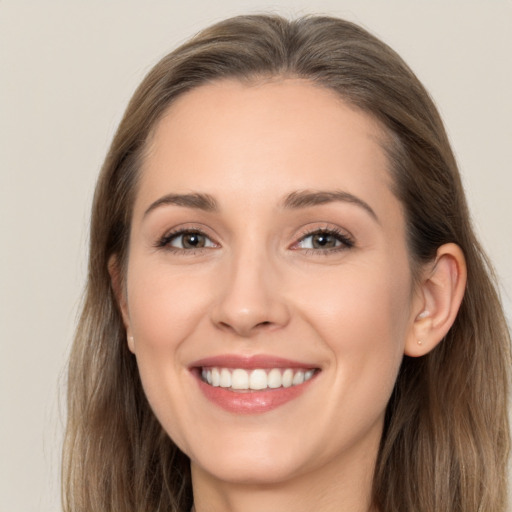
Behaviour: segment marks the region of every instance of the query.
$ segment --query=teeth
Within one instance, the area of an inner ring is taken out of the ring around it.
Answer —
[[[314,374],[314,370],[309,370],[305,372],[304,377],[304,381],[311,379]]]
[[[229,388],[235,390],[253,390],[276,389],[282,387],[287,388],[293,386],[299,385],[306,381],[311,379],[315,373],[314,369],[305,370],[284,369],[274,368],[269,370],[261,369],[257,369],[250,371],[243,369],[215,368],[203,368],[201,372],[202,380],[215,387]]]
[[[220,387],[227,388],[231,387],[231,374],[229,370],[225,368],[221,370],[220,375]]]
[[[286,388],[292,386],[293,382],[293,370],[289,369],[286,369],[283,374],[282,379],[282,386]]]
[[[257,369],[252,371],[250,376],[249,383],[249,387],[253,390],[257,390],[266,389],[267,385],[267,375],[265,371],[261,369]]]
[[[241,369],[235,369],[231,375],[231,386],[233,389],[244,390],[249,388],[249,375],[245,370]]]
[[[217,368],[213,368],[211,371],[211,381],[212,382],[208,381],[212,386],[216,387],[220,386],[220,374],[218,369]]]
[[[297,371],[293,377],[292,384],[293,385],[298,385],[303,383],[304,381],[304,372],[302,371]]]
[[[279,369],[276,368],[271,370],[270,371],[267,376],[267,386],[272,389],[275,389],[281,387],[282,383],[282,378],[281,373]]]

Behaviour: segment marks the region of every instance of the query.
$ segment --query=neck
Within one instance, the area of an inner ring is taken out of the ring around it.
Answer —
[[[309,512],[313,509],[317,512],[377,512],[372,506],[371,493],[376,454],[373,450],[361,459],[347,463],[340,471],[340,464],[330,464],[309,473],[300,474],[281,482],[228,482],[217,479],[192,462],[191,466],[195,506],[194,512],[260,512],[264,510],[287,512]]]

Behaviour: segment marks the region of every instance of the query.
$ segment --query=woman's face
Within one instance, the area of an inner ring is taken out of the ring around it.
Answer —
[[[379,445],[385,408],[391,393],[415,315],[414,294],[406,244],[403,212],[391,189],[388,161],[381,146],[384,136],[378,124],[367,115],[348,106],[333,93],[300,80],[285,80],[250,85],[226,81],[202,86],[180,97],[158,124],[142,169],[134,210],[123,308],[130,348],[136,356],[144,389],[154,412],[168,434],[191,459],[193,469],[223,481],[261,483],[282,481],[311,472],[334,471],[338,474],[371,469]]]

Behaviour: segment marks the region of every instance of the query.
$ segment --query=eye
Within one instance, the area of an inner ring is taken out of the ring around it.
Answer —
[[[294,245],[293,249],[299,249],[325,251],[329,251],[347,249],[353,247],[354,243],[347,235],[336,230],[328,229],[324,229],[320,230],[317,230],[304,236]]]
[[[192,230],[182,230],[166,235],[158,244],[159,247],[166,247],[178,250],[190,250],[208,248],[217,247],[217,244],[212,241],[209,237],[200,231]]]

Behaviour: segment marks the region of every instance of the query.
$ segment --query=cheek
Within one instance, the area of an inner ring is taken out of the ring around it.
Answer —
[[[138,271],[138,267],[134,261],[133,270],[128,281],[128,300],[130,323],[133,335],[141,349],[154,351],[176,349],[185,338],[190,334],[197,324],[198,320],[207,309],[210,301],[211,288],[202,276],[197,275],[192,271],[184,272],[171,271],[164,265],[144,265],[142,271]]]
[[[347,267],[331,273],[313,283],[305,284],[300,288],[309,290],[306,294],[302,292],[301,306],[315,324],[318,329],[325,333],[325,337],[339,340],[332,349],[358,350],[363,345],[373,344],[376,348],[385,343],[400,344],[407,326],[410,304],[410,280],[408,272],[398,272],[386,265],[360,265],[356,267]]]
[[[130,329],[135,341],[135,354],[144,391],[152,409],[160,422],[180,448],[187,451],[187,436],[183,433],[192,428],[195,420],[187,414],[187,396],[190,391],[186,384],[189,380],[186,358],[187,343],[208,309],[211,288],[204,278],[191,272],[170,271],[168,266],[145,261],[140,266],[134,257],[128,271],[128,301]],[[175,411],[183,411],[180,415],[176,415]]]
[[[346,406],[348,411],[360,410],[362,403],[372,407],[376,415],[382,413],[392,391],[403,356],[405,341],[407,335],[410,301],[410,284],[409,274],[387,265],[370,265],[356,268],[347,268],[320,281],[323,285],[306,287],[312,291],[302,298],[301,308],[309,323],[328,347],[332,355],[331,359],[336,367],[335,376],[336,382],[332,383],[333,388],[348,394],[337,399]]]

